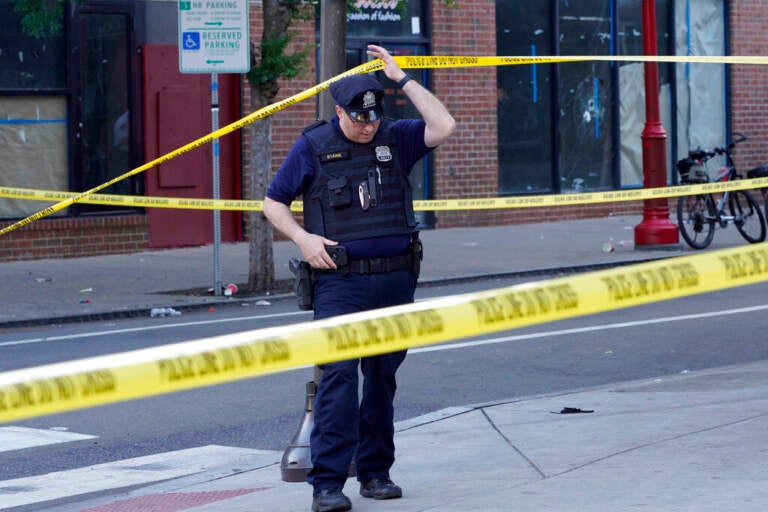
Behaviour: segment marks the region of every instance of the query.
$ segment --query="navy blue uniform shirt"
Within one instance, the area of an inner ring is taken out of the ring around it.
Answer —
[[[278,170],[267,191],[267,197],[287,205],[307,191],[316,171],[315,157],[310,144],[306,137],[302,136],[297,141]],[[424,143],[425,122],[419,119],[394,120],[392,128],[395,135],[401,170],[409,175],[416,162],[431,151]],[[344,242],[350,258],[357,259],[391,256],[405,252],[411,237],[404,235],[390,236]],[[334,117],[330,123],[343,135],[339,126],[338,117]]]

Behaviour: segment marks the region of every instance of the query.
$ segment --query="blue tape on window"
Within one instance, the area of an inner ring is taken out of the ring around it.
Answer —
[[[66,123],[68,120],[64,119],[6,119],[0,119],[0,124],[16,125],[33,124],[51,124]]]

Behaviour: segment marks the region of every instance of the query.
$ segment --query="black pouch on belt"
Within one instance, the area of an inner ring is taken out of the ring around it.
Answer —
[[[299,260],[296,258],[291,258],[289,262],[289,268],[295,277],[295,282],[294,291],[296,295],[298,307],[302,310],[313,310],[313,289],[314,283],[312,277],[312,269],[308,262]]]
[[[418,238],[414,238],[411,242],[409,246],[409,250],[411,257],[411,271],[414,277],[418,279],[420,272],[420,265],[423,258],[423,246],[421,240]]]

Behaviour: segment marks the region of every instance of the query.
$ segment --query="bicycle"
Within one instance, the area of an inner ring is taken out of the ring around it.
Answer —
[[[725,191],[716,203],[712,193],[683,196],[678,199],[677,212],[678,226],[681,234],[687,243],[694,249],[704,249],[712,242],[716,223],[723,229],[730,223],[734,224],[744,239],[751,243],[759,243],[766,239],[766,221],[763,213],[756,201],[747,190]],[[737,171],[730,151],[739,143],[744,141],[748,138],[740,133],[733,133],[737,138],[724,147],[716,147],[710,152],[700,148],[690,151],[688,157],[677,162],[676,166],[680,174],[682,183],[687,184],[705,183],[710,181],[705,165],[708,160],[719,155],[726,155],[726,165],[714,178],[713,182],[728,181],[743,178]],[[726,202],[730,215],[725,213]]]

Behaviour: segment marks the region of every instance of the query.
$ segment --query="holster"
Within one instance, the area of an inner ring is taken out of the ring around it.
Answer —
[[[313,291],[314,285],[312,269],[308,262],[300,260],[296,258],[291,258],[289,262],[289,268],[295,277],[294,293],[296,294],[298,307],[302,310],[313,310]]]

